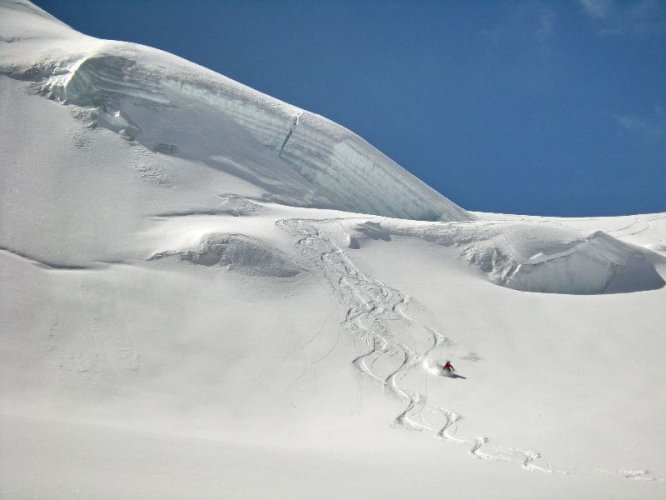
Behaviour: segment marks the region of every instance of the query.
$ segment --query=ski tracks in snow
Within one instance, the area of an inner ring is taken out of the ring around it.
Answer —
[[[434,403],[418,389],[417,376],[423,373],[425,360],[437,348],[453,345],[452,341],[429,326],[420,324],[406,314],[403,307],[409,300],[404,294],[365,274],[356,267],[347,256],[323,230],[324,221],[300,219],[279,220],[278,225],[294,235],[301,251],[327,279],[340,299],[348,309],[343,325],[366,346],[366,350],[351,362],[359,371],[378,383],[389,393],[402,402],[402,409],[393,421],[393,426],[409,430],[430,432],[436,439],[468,446],[471,454],[478,459],[515,463],[529,471],[557,472],[551,466],[534,463],[541,458],[539,453],[521,449],[497,446],[484,436],[469,436],[460,432],[459,426],[462,416],[452,410]]]
[[[467,446],[470,454],[480,460],[513,463],[527,471],[553,473],[569,475],[577,472],[557,469],[543,459],[539,452],[517,448],[497,445],[487,437],[467,434],[459,429],[463,417],[453,410],[434,403],[428,397],[426,384],[425,394],[418,389],[418,379],[428,367],[428,356],[437,349],[453,345],[452,341],[434,329],[413,319],[405,312],[404,307],[409,301],[406,295],[365,274],[353,264],[346,254],[325,232],[325,225],[335,220],[286,219],[278,221],[277,225],[290,233],[297,239],[296,244],[304,256],[324,275],[347,310],[343,326],[354,335],[354,340],[362,343],[365,348],[352,362],[358,371],[382,386],[385,391],[402,402],[402,408],[393,420],[394,427],[414,431],[430,432],[435,439]],[[598,468],[587,472],[612,475],[631,480],[665,482],[664,478],[656,477],[648,470],[626,470],[606,471]]]

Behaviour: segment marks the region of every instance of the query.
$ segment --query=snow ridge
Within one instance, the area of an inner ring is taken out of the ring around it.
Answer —
[[[271,277],[278,277],[285,278],[295,276],[304,271],[286,255],[262,241],[240,234],[209,234],[203,238],[198,248],[173,250],[156,253],[148,260],[157,260],[174,256],[197,265],[209,266],[221,266],[244,274]]]
[[[502,223],[483,221],[463,223],[408,225],[400,221],[383,220],[378,222],[368,221],[357,225],[351,237],[354,245],[358,247],[363,238],[389,240],[393,236],[414,237],[445,246],[455,246],[460,248],[460,255],[487,275],[491,281],[498,285],[522,291],[550,293],[589,295],[595,294],[623,293],[663,288],[665,284],[652,261],[661,258],[648,249],[636,247],[621,241],[601,231],[597,231],[585,236],[573,231],[545,225]]]

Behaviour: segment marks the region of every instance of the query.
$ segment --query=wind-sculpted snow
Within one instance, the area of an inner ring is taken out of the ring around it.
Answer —
[[[167,250],[153,255],[150,260],[156,260],[174,256],[197,265],[208,266],[223,266],[229,270],[255,276],[278,277],[284,278],[298,275],[304,270],[280,251],[261,241],[239,234],[211,234],[204,238],[198,248],[190,249]]]
[[[504,224],[483,222],[473,223],[430,224],[416,227],[390,221],[377,222],[369,221],[355,226],[355,234],[350,235],[350,247],[359,246],[363,238],[390,240],[391,235],[417,237],[442,245],[459,247],[461,255],[472,264],[479,267],[495,284],[523,291],[568,294],[593,294],[630,292],[657,289],[664,286],[664,282],[644,250],[620,241],[600,231],[587,236],[568,230],[536,224]]]
[[[332,498],[422,498],[435,491],[462,498],[579,498],[662,499],[666,482],[662,359],[666,265],[666,214],[586,219],[545,218],[464,212],[427,188],[350,131],[180,59],[146,47],[84,37],[23,0],[0,0],[0,385],[0,496],[10,498],[266,498],[308,498],[323,490]],[[456,365],[458,379],[442,370],[445,359]],[[606,294],[589,298],[531,293]],[[447,220],[434,222],[384,216]],[[143,456],[140,466],[125,458]]]
[[[72,31],[68,45],[59,44],[50,54],[47,49],[29,57],[12,54],[0,60],[0,71],[15,79],[32,81],[35,92],[78,108],[72,115],[86,120],[89,125],[106,128],[159,153],[197,160],[231,173],[264,189],[267,198],[289,204],[335,208],[348,211],[420,220],[471,220],[468,213],[426,185],[351,131],[324,118],[269,97],[222,76],[166,53],[133,44],[101,41],[82,36]]]
[[[597,232],[589,236],[556,243],[542,251],[535,252],[530,246],[520,247],[514,243],[514,248],[530,250],[530,258],[520,259],[515,269],[502,284],[519,290],[585,294],[604,293],[617,293],[656,289],[663,287],[665,283],[644,253],[601,232]],[[523,228],[524,233],[528,232]]]

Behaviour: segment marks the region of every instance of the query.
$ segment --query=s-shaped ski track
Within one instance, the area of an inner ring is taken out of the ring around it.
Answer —
[[[496,446],[486,437],[464,435],[458,429],[462,416],[454,411],[431,402],[428,397],[412,387],[409,378],[424,369],[423,363],[433,350],[454,343],[430,326],[420,324],[408,316],[404,310],[409,300],[403,293],[367,275],[357,268],[342,249],[326,233],[326,225],[336,221],[301,219],[278,220],[278,225],[296,237],[297,246],[310,263],[326,278],[338,298],[348,310],[342,326],[367,345],[367,350],[352,360],[352,364],[363,374],[380,384],[386,392],[403,402],[402,411],[392,419],[395,427],[409,430],[430,432],[440,440],[467,445],[471,454],[479,459],[515,463],[530,471],[554,472],[550,466],[541,466],[533,463],[541,457],[539,453],[521,449]]]

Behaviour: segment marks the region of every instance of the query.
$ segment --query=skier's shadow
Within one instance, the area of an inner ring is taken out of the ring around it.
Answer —
[[[456,379],[465,379],[467,378],[463,376],[453,372],[448,372],[444,370],[442,370],[442,376],[444,377]]]

